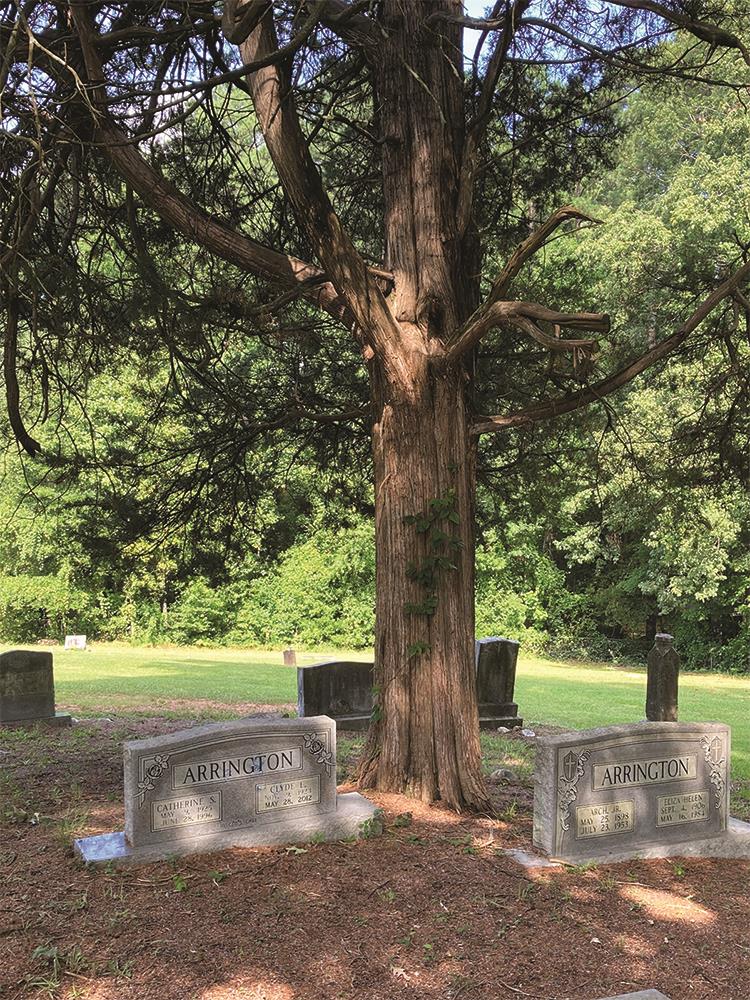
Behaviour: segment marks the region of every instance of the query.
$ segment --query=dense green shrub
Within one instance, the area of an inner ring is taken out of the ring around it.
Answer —
[[[61,638],[69,631],[84,632],[92,625],[96,628],[97,620],[95,598],[69,583],[66,579],[55,576],[36,576],[19,575],[0,577],[0,638],[12,642],[33,642],[42,637]]]
[[[229,641],[239,644],[276,645],[290,643],[306,646],[327,645],[355,648],[371,645],[374,637],[375,574],[373,526],[370,522],[363,521],[353,527],[339,531],[322,530],[286,551],[275,566],[249,582],[239,607],[235,624],[229,635]]]

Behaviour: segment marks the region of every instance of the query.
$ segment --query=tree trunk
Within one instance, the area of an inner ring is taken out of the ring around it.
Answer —
[[[474,668],[474,553],[473,536],[475,457],[467,419],[467,374],[462,364],[441,371],[438,361],[445,335],[458,326],[479,305],[474,234],[465,239],[457,231],[459,181],[465,125],[461,67],[461,30],[454,18],[462,13],[461,0],[435,0],[427,5],[407,0],[384,0],[383,13],[387,32],[374,73],[382,148],[386,265],[395,277],[388,305],[401,330],[400,382],[376,359],[371,360],[376,511],[377,595],[375,672],[378,708],[360,767],[360,785],[410,794],[426,801],[439,799],[454,808],[489,808],[482,778]],[[442,12],[449,17],[428,23],[428,17]]]
[[[376,498],[377,608],[375,671],[377,710],[360,768],[360,785],[409,794],[427,801],[439,799],[454,808],[489,809],[482,779],[474,664],[474,555],[473,533],[474,447],[468,433],[462,376],[433,377],[425,363],[416,380],[414,397],[405,399],[388,392],[379,377],[374,379],[373,401],[376,414],[373,431]]]

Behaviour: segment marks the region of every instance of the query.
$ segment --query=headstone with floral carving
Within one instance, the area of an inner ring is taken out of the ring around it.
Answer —
[[[248,719],[202,726],[164,736],[127,742],[124,747],[125,831],[76,840],[76,851],[86,861],[152,861],[175,855],[206,852],[234,846],[255,846],[338,839],[377,831],[379,820],[376,808],[358,793],[336,794],[336,723],[326,716],[300,719]]]

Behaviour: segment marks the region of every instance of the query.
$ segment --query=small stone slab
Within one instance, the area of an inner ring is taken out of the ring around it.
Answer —
[[[301,719],[246,719],[197,727],[160,737],[124,743],[125,834],[111,834],[75,841],[75,850],[86,861],[147,861],[238,846],[263,846],[316,839],[327,840],[377,832],[378,814],[376,807],[360,795],[336,796],[336,725],[333,719],[320,716]]]
[[[544,856],[525,851],[521,849],[504,849],[503,854],[510,858],[518,864],[527,869],[544,868],[560,868],[564,866],[559,862],[553,861]]]
[[[667,996],[655,989],[650,989],[641,991],[604,998],[601,1000],[670,1000]]]
[[[534,805],[534,845],[548,855],[571,863],[696,854],[711,856],[744,856],[745,833],[736,826],[728,836],[728,807],[730,740],[729,727],[716,723],[647,722],[543,737],[538,740]]]

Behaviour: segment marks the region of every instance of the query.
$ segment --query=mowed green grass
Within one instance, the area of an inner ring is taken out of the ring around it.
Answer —
[[[297,702],[296,668],[284,666],[282,651],[262,651],[238,649],[208,649],[197,647],[132,647],[125,645],[95,643],[87,652],[65,651],[60,647],[52,647],[57,707],[72,709],[83,715],[101,715],[111,711],[132,711],[141,714],[157,714],[168,709],[172,702],[214,702],[223,705],[246,703],[275,705]],[[298,653],[298,663],[307,664],[342,655],[349,659],[368,659],[367,652],[339,652]],[[182,703],[177,714],[184,715]],[[209,716],[211,711],[197,712]]]
[[[515,691],[520,713],[530,725],[538,722],[580,729],[643,720],[645,716],[646,668],[620,667],[599,663],[557,661],[529,657],[519,659]],[[681,721],[713,721],[728,724],[732,731],[732,760],[734,777],[750,780],[750,678],[712,673],[693,673],[681,672],[679,688],[679,716]]]
[[[87,716],[129,711],[140,714],[175,714],[181,717],[231,717],[233,703],[289,705],[296,702],[296,669],[283,666],[282,652],[189,648],[135,648],[123,645],[97,644],[88,652],[54,650],[57,705]],[[517,670],[516,699],[526,724],[544,723],[580,729],[644,719],[646,671],[598,663],[557,661],[523,656]],[[687,721],[720,721],[732,726],[733,766],[735,777],[750,780],[750,679],[726,675],[683,673],[680,682],[680,719]],[[334,657],[365,660],[373,658],[370,651],[338,651],[298,653],[298,663],[307,664]],[[186,711],[188,702],[195,702],[194,711]]]

